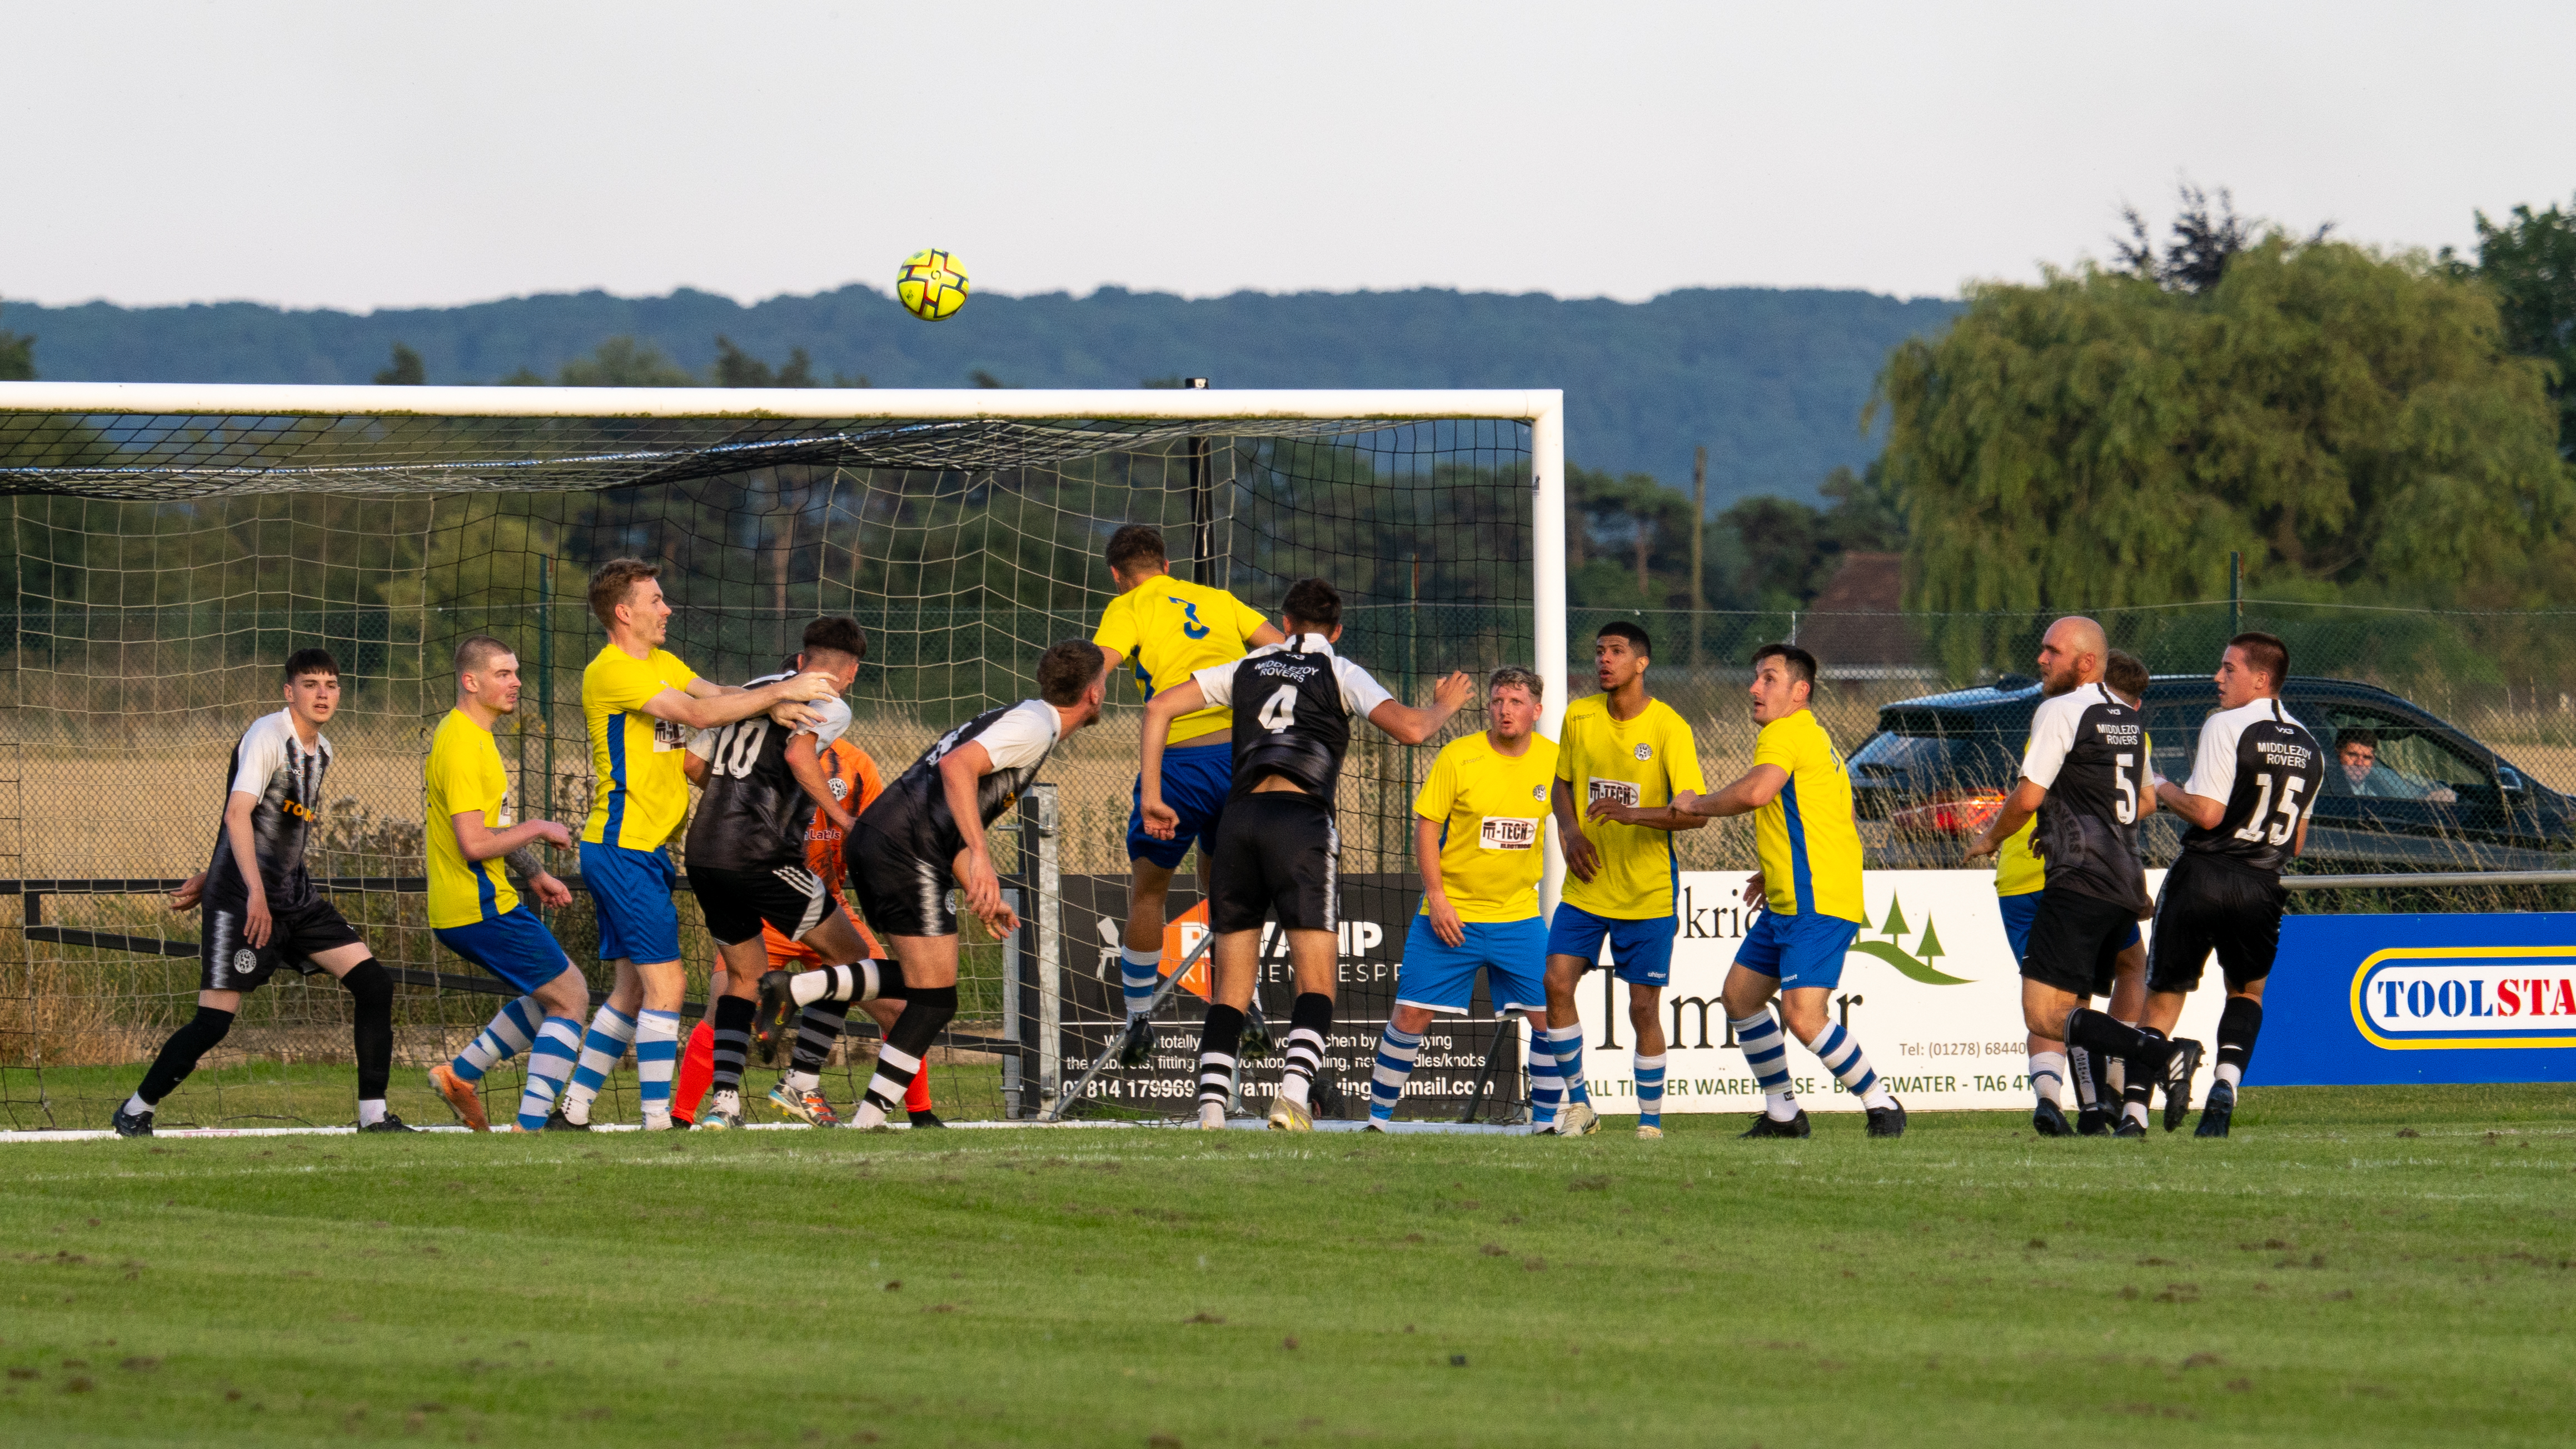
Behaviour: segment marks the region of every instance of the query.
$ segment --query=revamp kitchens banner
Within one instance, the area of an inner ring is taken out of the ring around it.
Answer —
[[[1990,870],[1871,871],[1863,877],[1867,920],[1845,966],[1832,1010],[1859,1038],[1880,1073],[1909,1109],[2027,1109],[2031,1104],[2018,970],[2006,940]],[[1756,1112],[1759,1092],[1728,1032],[1719,992],[1737,946],[1756,915],[1741,899],[1743,872],[1692,872],[1681,875],[1681,928],[1662,1020],[1669,1041],[1665,1111]],[[1586,1072],[1596,1107],[1606,1112],[1634,1111],[1633,1040],[1624,987],[1602,972],[1588,975],[1579,1002],[1587,1030]],[[1860,1105],[1798,1044],[1789,1046],[1795,1089],[1810,1110],[1857,1111]],[[2177,1033],[2211,1043],[2225,990],[2214,967],[2187,1005]],[[2272,1048],[2268,1026],[2256,1073]],[[2150,889],[2161,884],[2161,871],[2149,873]]]
[[[2249,1082],[2330,1085],[2576,1081],[2576,913],[2508,913],[2484,915],[2302,915],[2285,919],[2280,959],[2266,992],[2264,1025]]]

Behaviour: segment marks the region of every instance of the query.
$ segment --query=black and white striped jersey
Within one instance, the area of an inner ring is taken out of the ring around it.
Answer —
[[[1242,797],[1271,775],[1283,776],[1330,805],[1350,738],[1350,717],[1365,716],[1393,696],[1362,668],[1337,655],[1323,635],[1309,633],[1254,650],[1239,660],[1201,670],[1194,675],[1209,706],[1232,707],[1233,780],[1230,797]]]
[[[982,823],[989,827],[1034,780],[1061,737],[1061,716],[1042,700],[1032,699],[985,712],[943,735],[886,788],[860,818],[860,823],[910,851],[916,857],[946,867],[963,847],[963,838],[946,798],[939,767],[942,760],[968,743],[982,744],[991,760],[990,768],[977,782],[977,805]]]
[[[844,701],[834,698],[813,703],[825,720],[807,730],[790,732],[763,714],[694,734],[687,749],[707,762],[707,774],[683,843],[688,866],[737,871],[766,871],[782,865],[802,866],[805,862],[805,836],[816,809],[787,763],[786,748],[796,734],[813,734],[819,749],[827,749],[849,729],[852,715]],[[794,677],[792,669],[748,681],[743,688],[756,689]]]
[[[2032,851],[2046,862],[2046,889],[2063,889],[2145,910],[2148,905],[2136,831],[2148,793],[2148,751],[2142,715],[2099,683],[2087,683],[2041,702],[2034,716],[2021,775],[2047,789],[2032,836]]]
[[[2215,829],[2190,828],[2183,836],[2182,849],[2229,860],[2276,876],[2291,859],[2300,820],[2318,796],[2325,768],[2319,743],[2272,697],[2210,715],[2202,724],[2191,780],[2182,787],[2191,795],[2227,802],[2225,812]]]
[[[332,751],[328,740],[318,735],[308,751],[297,738],[291,712],[283,709],[256,721],[236,743],[226,767],[225,798],[240,792],[256,797],[250,815],[251,842],[268,908],[273,912],[305,905],[316,898],[303,860],[309,834],[320,813]],[[247,884],[237,868],[227,822],[220,822],[202,896],[210,904],[232,905],[247,902]]]

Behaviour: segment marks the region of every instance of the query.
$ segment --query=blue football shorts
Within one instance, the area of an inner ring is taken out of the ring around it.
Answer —
[[[1546,954],[1575,956],[1588,963],[1598,963],[1604,938],[1609,941],[1614,975],[1621,981],[1660,989],[1669,984],[1672,949],[1679,923],[1671,915],[1641,920],[1606,919],[1560,901],[1552,919],[1546,943]]]
[[[1229,738],[1213,744],[1191,744],[1165,750],[1162,765],[1164,803],[1178,814],[1179,824],[1172,840],[1156,840],[1145,832],[1141,811],[1141,777],[1133,787],[1126,843],[1131,860],[1146,859],[1166,869],[1177,869],[1197,842],[1205,859],[1213,859],[1216,833],[1232,783],[1232,746]]]
[[[1782,990],[1839,986],[1844,960],[1859,932],[1859,923],[1821,914],[1785,915],[1767,910],[1761,913],[1736,950],[1735,964],[1779,979]]]
[[[578,849],[584,883],[594,901],[598,925],[600,960],[627,959],[640,964],[680,960],[678,917],[673,895],[677,876],[666,849],[644,851],[584,841]]]
[[[536,915],[523,904],[493,919],[433,930],[434,938],[453,952],[526,994],[559,977],[570,964],[567,955]]]
[[[1489,995],[1497,1014],[1545,1007],[1542,974],[1548,936],[1538,916],[1510,922],[1462,922],[1463,941],[1455,948],[1442,943],[1426,915],[1417,914],[1408,929],[1396,990],[1396,1004],[1459,1014],[1469,1012],[1477,971],[1486,972]]]

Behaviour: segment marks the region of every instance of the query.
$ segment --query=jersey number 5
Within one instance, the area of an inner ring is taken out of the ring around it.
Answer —
[[[2266,832],[2267,816],[2271,814],[2276,777],[2268,771],[2258,775],[2258,797],[2249,814],[2248,823],[2233,833],[2234,838],[2248,842],[2267,842],[2274,846],[2286,845],[2297,826],[2300,813],[2298,797],[2307,784],[2304,777],[2290,777],[2282,785],[2278,808],[2279,822]]]
[[[2115,807],[2116,818],[2123,824],[2134,823],[2138,817],[2139,792],[2137,780],[2132,772],[2137,757],[2133,754],[2120,754],[2115,757],[2115,780],[2119,794]]]
[[[1297,691],[1295,685],[1282,685],[1270,696],[1257,713],[1257,722],[1270,732],[1286,731],[1293,723]]]

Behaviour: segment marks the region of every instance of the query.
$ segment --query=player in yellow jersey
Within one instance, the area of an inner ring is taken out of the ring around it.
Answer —
[[[667,1130],[684,986],[672,889],[677,878],[664,845],[687,813],[689,798],[683,763],[690,730],[714,728],[767,712],[790,731],[818,721],[820,713],[795,706],[837,696],[840,687],[828,674],[808,671],[750,691],[705,681],[664,648],[671,611],[658,582],[659,567],[631,557],[606,561],[590,576],[588,600],[609,641],[583,673],[582,694],[594,765],[594,801],[578,847],[583,877],[596,906],[600,959],[615,962],[615,983],[608,1001],[595,1013],[559,1115],[564,1127],[587,1128],[591,1103],[631,1043],[637,1056],[638,1088],[646,1130]]]
[[[1675,800],[1675,808],[1698,818],[1754,814],[1760,870],[1747,885],[1746,902],[1766,907],[1738,947],[1722,993],[1734,1034],[1766,1096],[1765,1110],[1744,1137],[1808,1137],[1811,1124],[1791,1091],[1780,1027],[1768,1005],[1776,994],[1788,1028],[1865,1105],[1869,1137],[1899,1137],[1905,1132],[1906,1116],[1846,1027],[1831,1018],[1828,998],[1840,980],[1844,959],[1863,921],[1862,858],[1849,773],[1839,750],[1809,707],[1819,667],[1814,655],[1792,644],[1767,644],[1753,654],[1752,717],[1760,727],[1752,770],[1720,791]]]
[[[1559,754],[1555,742],[1535,733],[1544,683],[1531,669],[1506,665],[1488,678],[1487,730],[1449,742],[1439,753],[1414,804],[1415,843],[1425,898],[1408,931],[1397,982],[1395,1006],[1377,1048],[1368,1130],[1386,1131],[1436,1012],[1467,1013],[1477,973],[1482,968],[1497,1019],[1526,1011],[1536,1044],[1546,1036],[1545,993],[1538,971],[1547,940],[1536,889],[1544,861],[1543,832]],[[1534,1121],[1543,1132],[1555,1121],[1559,1098],[1553,1054],[1534,1049],[1530,1056]]]
[[[490,1130],[476,1087],[492,1066],[524,1049],[531,1052],[516,1118],[521,1131],[540,1130],[574,1067],[588,985],[541,921],[523,904],[501,869],[504,859],[527,883],[530,893],[549,909],[570,904],[571,890],[541,866],[536,846],[572,847],[567,828],[548,819],[507,824],[505,810],[509,781],[492,732],[497,719],[515,713],[521,688],[516,655],[498,639],[478,633],[459,643],[453,659],[458,681],[455,707],[436,730],[426,765],[427,921],[439,943],[522,992],[454,1060],[430,1068],[430,1081],[470,1130]]]
[[[2043,1136],[2112,1134],[2125,1079],[2125,1061],[2099,1059],[2084,1050],[2032,1032],[2028,1035],[2029,1078],[2036,1097],[2033,1128]],[[1995,885],[2008,942],[2017,964],[2023,958],[2046,878],[2045,864],[2030,848],[2037,821],[2035,815],[2003,842],[1996,855]],[[2142,932],[2133,924],[2115,962],[2112,978],[2096,991],[2109,993],[2108,1011],[2116,1020],[2135,1025],[2144,1010],[2146,958]],[[2104,684],[2133,708],[2140,708],[2151,677],[2142,660],[2115,648],[2106,657]],[[2062,1079],[2072,1079],[2079,1103],[2078,1121],[2070,1128],[2056,1094]]]
[[[1571,702],[1564,719],[1551,805],[1569,871],[1546,941],[1547,1050],[1554,1055],[1566,1096],[1554,1130],[1561,1135],[1585,1135],[1598,1129],[1582,1073],[1582,1030],[1574,994],[1582,974],[1596,967],[1606,937],[1617,977],[1629,984],[1640,1136],[1659,1136],[1666,1046],[1659,998],[1669,979],[1679,870],[1670,832],[1704,827],[1704,819],[1681,815],[1669,806],[1675,796],[1705,788],[1690,727],[1674,709],[1648,696],[1645,677],[1652,656],[1649,635],[1634,623],[1613,620],[1596,635],[1596,676],[1603,693]]]
[[[1180,817],[1170,839],[1157,839],[1144,829],[1141,778],[1132,802],[1126,842],[1131,860],[1131,894],[1121,953],[1121,980],[1129,1020],[1118,1060],[1131,1067],[1146,1061],[1154,1038],[1145,1011],[1159,983],[1167,896],[1171,880],[1195,841],[1200,848],[1203,893],[1218,823],[1232,784],[1231,710],[1209,706],[1174,719],[1163,760],[1163,799]],[[1224,590],[1172,577],[1163,536],[1151,526],[1129,523],[1112,534],[1105,557],[1120,594],[1106,608],[1092,642],[1104,651],[1112,676],[1126,666],[1145,700],[1191,679],[1197,671],[1239,659],[1251,648],[1281,642],[1284,636],[1260,614]]]

